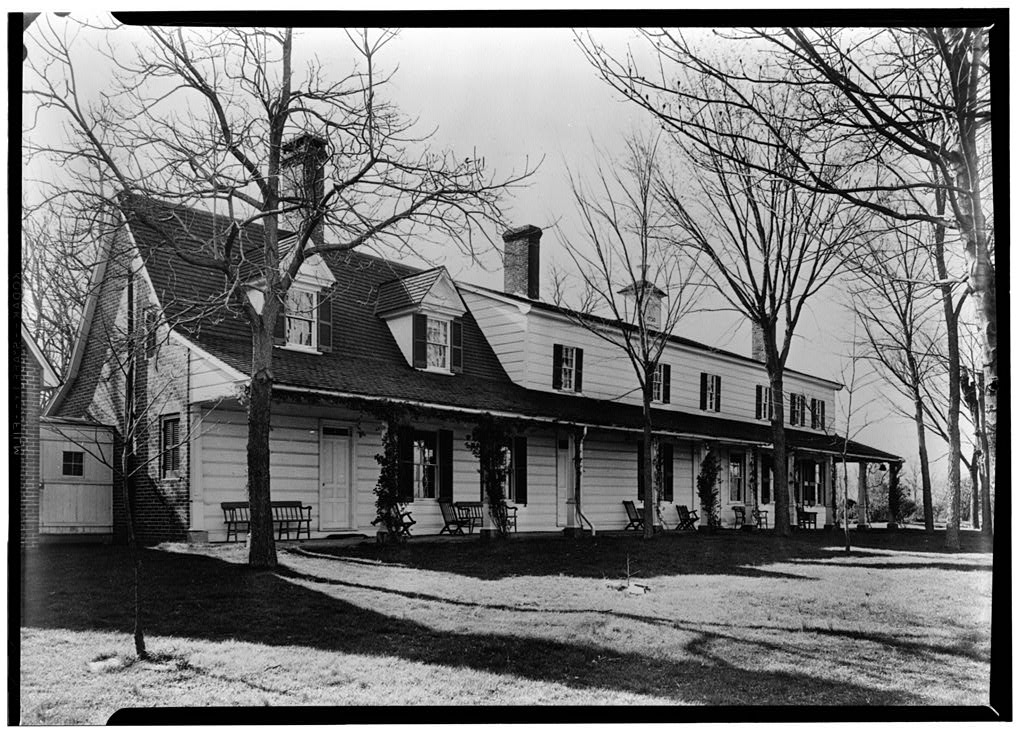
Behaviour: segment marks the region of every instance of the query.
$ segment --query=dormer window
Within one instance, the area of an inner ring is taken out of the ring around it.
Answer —
[[[446,268],[441,267],[381,284],[377,294],[376,314],[386,322],[397,344],[410,366],[414,369],[437,373],[457,374],[463,371],[464,357],[463,338],[464,316],[468,311]]]
[[[331,287],[321,288],[312,285],[295,283],[289,289],[285,296],[284,309],[279,315],[275,327],[274,345],[289,349],[308,352],[331,352],[333,338],[332,325],[333,324]]]
[[[463,357],[462,332],[462,323],[460,318],[449,319],[427,314],[413,314],[412,363],[415,368],[429,371],[458,373],[462,371]]]
[[[449,321],[427,317],[426,328],[427,367],[437,369],[447,369],[449,360]]]

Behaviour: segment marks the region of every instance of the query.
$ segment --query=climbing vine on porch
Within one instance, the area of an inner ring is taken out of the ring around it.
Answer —
[[[706,454],[701,463],[700,470],[697,480],[697,492],[700,503],[708,518],[708,531],[713,533],[718,523],[719,499],[720,469],[720,462],[713,448],[708,444]]]
[[[409,421],[409,413],[407,407],[393,403],[385,403],[374,409],[373,414],[386,424],[382,434],[382,450],[373,456],[380,467],[380,472],[374,492],[376,499],[376,519],[371,523],[384,527],[384,541],[393,544],[402,541],[402,521],[399,471],[400,465],[399,430]]]
[[[489,504],[490,514],[500,536],[507,536],[508,526],[504,511],[504,486],[507,465],[506,458],[513,434],[513,430],[509,422],[488,414],[481,415],[466,441],[466,447],[478,460],[481,479]]]

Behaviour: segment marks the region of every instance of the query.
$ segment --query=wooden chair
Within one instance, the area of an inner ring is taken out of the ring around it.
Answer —
[[[469,533],[472,534],[474,527],[483,527],[483,508],[481,502],[457,502],[453,504],[460,518],[468,521]]]
[[[746,514],[745,507],[741,506],[733,506],[732,508],[734,512],[734,529],[740,529],[746,522]]]
[[[227,526],[227,532],[226,541],[231,540],[233,536],[236,543],[243,526],[246,534],[249,530],[250,522],[249,502],[222,502],[221,506],[224,516],[224,522]]]
[[[417,523],[412,517],[410,512],[401,508],[399,504],[394,504],[391,508],[391,512],[394,522],[398,524],[399,528],[399,536],[406,537],[411,536],[410,528]],[[376,525],[382,521],[379,516],[370,523]]]
[[[517,514],[518,506],[508,504],[500,501],[498,511],[500,518],[505,522],[506,531],[513,531],[517,533]]]
[[[623,500],[623,504],[625,508],[629,522],[626,526],[625,530],[633,529],[638,531],[644,527],[644,523],[642,514],[638,512],[637,508],[632,500]]]
[[[470,529],[470,520],[461,516],[453,503],[446,501],[439,501],[439,504],[444,522],[444,524],[439,534],[464,535],[463,528]]]
[[[753,513],[756,525],[757,525],[758,529],[768,529],[768,512],[765,510],[755,509]]]
[[[699,524],[700,518],[697,512],[689,509],[685,506],[681,505],[675,505],[679,519],[679,523],[675,529],[680,530],[696,531],[695,526]]]

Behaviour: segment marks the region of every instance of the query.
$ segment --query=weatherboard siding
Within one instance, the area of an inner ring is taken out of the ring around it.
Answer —
[[[518,384],[525,384],[524,379],[527,358],[524,346],[526,335],[527,318],[514,304],[503,302],[462,289],[462,294],[478,325],[509,377]]]

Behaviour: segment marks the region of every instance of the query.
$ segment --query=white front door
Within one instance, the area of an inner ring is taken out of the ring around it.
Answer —
[[[324,426],[321,442],[320,469],[320,529],[325,530],[350,528],[351,487],[350,478],[350,462],[351,440],[349,429],[330,426]]]
[[[557,441],[556,484],[556,526],[563,527],[569,525],[568,517],[570,508],[569,499],[573,492],[574,470],[572,460],[571,438],[565,437],[559,437]]]

